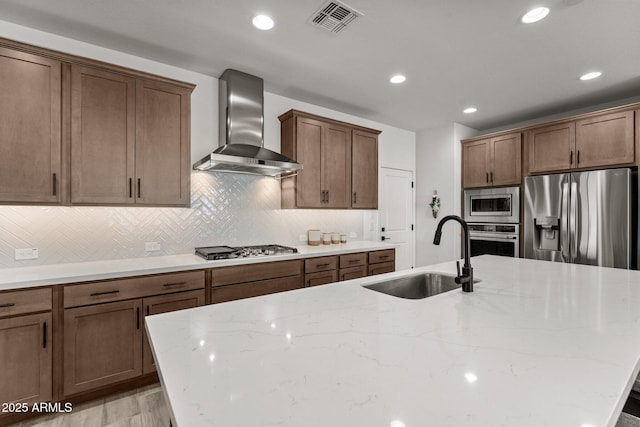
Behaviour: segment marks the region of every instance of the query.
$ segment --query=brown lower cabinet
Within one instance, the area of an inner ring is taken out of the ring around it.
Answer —
[[[332,270],[305,274],[305,286],[309,287],[333,283],[338,281],[338,274],[336,269]]]
[[[52,362],[51,339],[51,313],[47,312],[4,319],[0,319],[0,374],[0,402],[5,403],[11,402],[33,404],[31,403],[50,401],[52,397]]]
[[[27,404],[51,400],[52,396],[52,288],[37,288],[34,289],[0,292],[0,403],[18,403]],[[7,414],[0,413],[0,417]],[[0,420],[0,426],[4,421]]]
[[[193,271],[80,284],[64,286],[64,313],[63,396],[68,397],[139,377],[155,371],[154,361],[144,328],[144,316],[203,305],[205,300],[204,289],[204,271]]]
[[[369,263],[368,272],[369,275],[374,275],[392,272],[396,271],[395,270],[395,249],[388,249],[382,250],[369,252],[368,259]]]
[[[359,278],[367,276],[367,265],[368,253],[364,252],[357,253],[341,255],[339,261],[339,280],[341,281]]]
[[[142,374],[142,326],[141,299],[136,299],[69,309],[64,312],[64,394],[67,396],[132,378]]]
[[[304,287],[303,260],[292,260],[288,261],[268,262],[248,265],[214,268],[212,274],[211,304],[213,304],[297,289]]]

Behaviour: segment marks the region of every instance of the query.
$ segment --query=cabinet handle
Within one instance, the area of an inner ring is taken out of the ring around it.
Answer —
[[[577,159],[576,163],[579,164],[580,162],[580,150],[577,150]]]
[[[489,183],[489,174],[487,171],[486,176],[486,183]]]
[[[141,198],[141,178],[138,178],[137,181],[137,198]]]
[[[350,260],[347,262],[352,263],[356,263],[360,261],[358,260]]]
[[[316,268],[326,267],[330,265],[330,263],[325,263],[323,264],[318,264],[317,263]]]
[[[383,255],[378,257],[381,259],[385,259],[389,257],[388,255]],[[391,239],[386,239],[389,240]]]
[[[146,315],[149,316],[150,314],[150,307],[148,304],[146,307]]]
[[[357,201],[357,192],[354,192],[353,195],[353,203],[355,204]]]
[[[570,154],[570,165],[574,164],[573,163],[573,151],[571,151]]]
[[[492,184],[493,182],[493,173],[491,170],[490,175],[490,180]]]
[[[132,181],[133,181],[132,178],[129,178],[129,198],[132,198],[133,197],[132,190],[132,184],[133,186]]]
[[[321,192],[321,203],[324,203],[325,201],[325,192],[323,189]]]
[[[15,306],[15,303],[8,303],[0,305],[0,308],[7,308]]]
[[[329,200],[329,196],[330,198],[329,194],[330,194],[328,189],[326,192],[326,201],[328,204]]]
[[[52,195],[55,196],[57,195],[57,174],[55,173],[54,172],[52,178],[53,186],[52,191]]]
[[[103,295],[116,294],[120,292],[119,290],[110,290],[112,291],[108,291],[92,293],[91,292],[90,296],[99,296]]]
[[[46,350],[47,344],[47,325],[46,321],[44,322],[43,323],[43,348],[45,348]]]
[[[187,284],[187,282],[183,281],[184,282],[168,283],[161,285],[164,287],[182,286]]]
[[[136,327],[138,331],[140,328],[140,307],[136,307]]]

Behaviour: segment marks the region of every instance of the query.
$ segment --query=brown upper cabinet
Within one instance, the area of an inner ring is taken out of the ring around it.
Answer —
[[[554,125],[537,127],[527,132],[527,141],[529,152],[529,173],[540,173],[582,168],[606,167],[616,165],[633,164],[635,160],[634,119],[634,112],[630,110],[591,116]]]
[[[361,127],[294,110],[279,116],[281,123],[281,153],[303,164],[303,169],[294,176],[282,178],[282,208],[323,208],[340,209],[353,208],[376,209],[378,186],[377,177],[378,137],[380,131]]]
[[[511,133],[479,140],[463,141],[462,149],[463,173],[462,179],[464,188],[480,187],[519,184],[521,180],[521,133]]]
[[[188,84],[101,62],[1,39],[0,40],[0,89],[3,95],[0,105],[0,138],[3,142],[0,152],[0,203],[16,203],[171,206],[190,206],[190,94],[195,86]]]
[[[55,204],[61,202],[62,182],[61,115],[61,65],[59,61],[22,52],[0,47],[0,142],[0,203],[38,203]]]

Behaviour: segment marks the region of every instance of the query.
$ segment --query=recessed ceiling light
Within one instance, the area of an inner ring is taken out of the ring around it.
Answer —
[[[397,84],[402,83],[406,81],[406,77],[403,75],[398,74],[391,77],[389,81],[392,83]]]
[[[468,114],[474,113],[478,110],[477,109],[476,107],[468,107],[463,110],[463,113]]]
[[[258,15],[253,18],[252,22],[255,27],[261,30],[269,30],[273,28],[274,27],[274,23],[273,19],[266,15]]]
[[[598,71],[593,71],[595,72],[590,72],[580,76],[580,80],[584,81],[589,80],[591,80],[599,77],[603,74],[602,73]]]
[[[532,9],[522,16],[521,21],[522,22],[527,24],[536,22],[541,20],[546,17],[549,13],[549,8],[543,7],[539,7]]]

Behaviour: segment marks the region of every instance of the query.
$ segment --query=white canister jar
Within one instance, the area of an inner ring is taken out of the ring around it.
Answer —
[[[339,244],[340,242],[340,234],[336,232],[332,232],[331,237],[331,243],[334,244]]]
[[[313,246],[319,246],[321,242],[322,234],[320,230],[318,229],[311,229],[309,230],[308,231],[308,239],[307,241],[308,245]]]
[[[331,233],[327,232],[323,232],[322,235],[322,244],[325,245],[330,245],[331,243]]]
[[[341,234],[340,237],[340,243],[345,244],[347,243],[347,235],[345,234]]]

